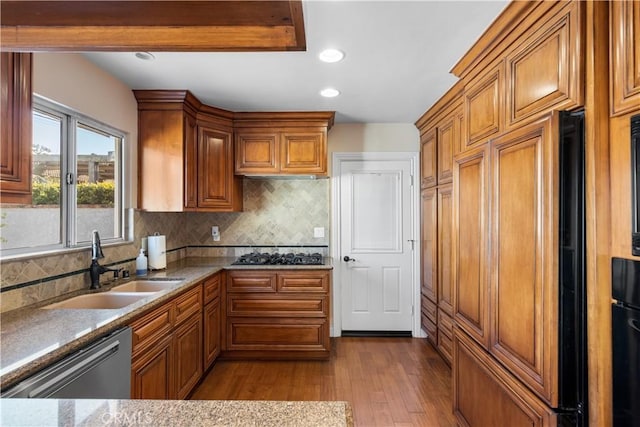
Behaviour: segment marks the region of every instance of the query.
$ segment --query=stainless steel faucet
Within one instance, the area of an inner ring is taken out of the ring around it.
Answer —
[[[99,234],[97,230],[93,230],[92,235],[92,261],[89,270],[91,282],[90,289],[96,289],[100,288],[100,275],[109,271],[113,271],[116,277],[121,269],[112,269],[102,266],[98,263],[98,259],[104,258],[104,255],[102,251]]]

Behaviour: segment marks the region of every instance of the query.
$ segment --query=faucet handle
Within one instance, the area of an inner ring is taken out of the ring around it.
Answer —
[[[113,269],[113,277],[114,279],[118,279],[119,277],[119,273],[125,269],[121,268],[116,268],[118,269]],[[124,275],[123,273],[123,277],[125,277]]]

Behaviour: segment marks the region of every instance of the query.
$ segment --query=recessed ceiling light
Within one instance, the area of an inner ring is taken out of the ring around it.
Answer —
[[[332,88],[327,88],[320,91],[321,96],[329,98],[335,97],[339,95],[340,93],[341,92],[336,89]]]
[[[155,56],[149,52],[136,52],[135,55],[138,59],[149,61],[151,61],[155,59]]]
[[[337,49],[330,48],[322,51],[319,55],[319,59],[324,62],[331,63],[339,62],[344,58],[345,54],[341,51]]]

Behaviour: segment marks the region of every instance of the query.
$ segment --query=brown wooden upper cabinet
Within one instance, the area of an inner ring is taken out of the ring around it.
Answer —
[[[507,128],[518,126],[525,120],[529,121],[543,116],[552,109],[570,109],[583,104],[583,68],[581,24],[580,20],[582,1],[568,2],[543,24],[522,36],[521,42],[506,56],[506,80],[508,84],[507,97]]]
[[[234,122],[235,130],[235,173],[239,175],[308,175],[323,176],[327,175],[327,133],[333,123],[334,117],[334,112],[286,113],[266,113],[236,113]]]
[[[436,129],[432,129],[421,135],[421,188],[427,188],[437,185],[437,134]]]
[[[17,203],[26,204],[31,203],[31,195],[32,111],[31,69],[32,65],[32,55],[27,53],[10,53],[2,52],[0,60],[1,74],[0,82],[1,88],[1,112],[0,171],[0,195],[3,203]]]
[[[502,130],[503,96],[504,62],[499,62],[496,66],[473,80],[464,89],[464,142],[463,151],[479,144],[485,143],[490,136],[498,133]]]
[[[610,38],[611,42],[610,55],[612,68],[610,73],[611,99],[612,112],[617,115],[633,111],[640,105],[640,4],[636,1],[611,1],[610,6],[611,31]]]
[[[242,183],[233,173],[232,124],[232,112],[204,106],[189,91],[151,90],[134,90],[139,112],[138,137],[138,207],[143,210],[169,212],[192,211],[228,212],[242,210]]]

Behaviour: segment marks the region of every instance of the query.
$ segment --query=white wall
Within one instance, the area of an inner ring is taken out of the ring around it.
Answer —
[[[343,124],[335,124],[329,132],[328,137],[328,169],[331,173],[331,160],[334,152],[416,152],[420,151],[419,140],[419,132],[414,124],[396,123],[391,124],[383,123],[347,123]]]
[[[125,144],[128,161],[124,168],[126,177],[130,184],[125,202],[125,207],[135,207],[137,194],[137,103],[130,88],[110,74],[100,68],[80,54],[74,53],[34,53],[33,58],[33,92],[99,121],[123,131],[128,135]]]

